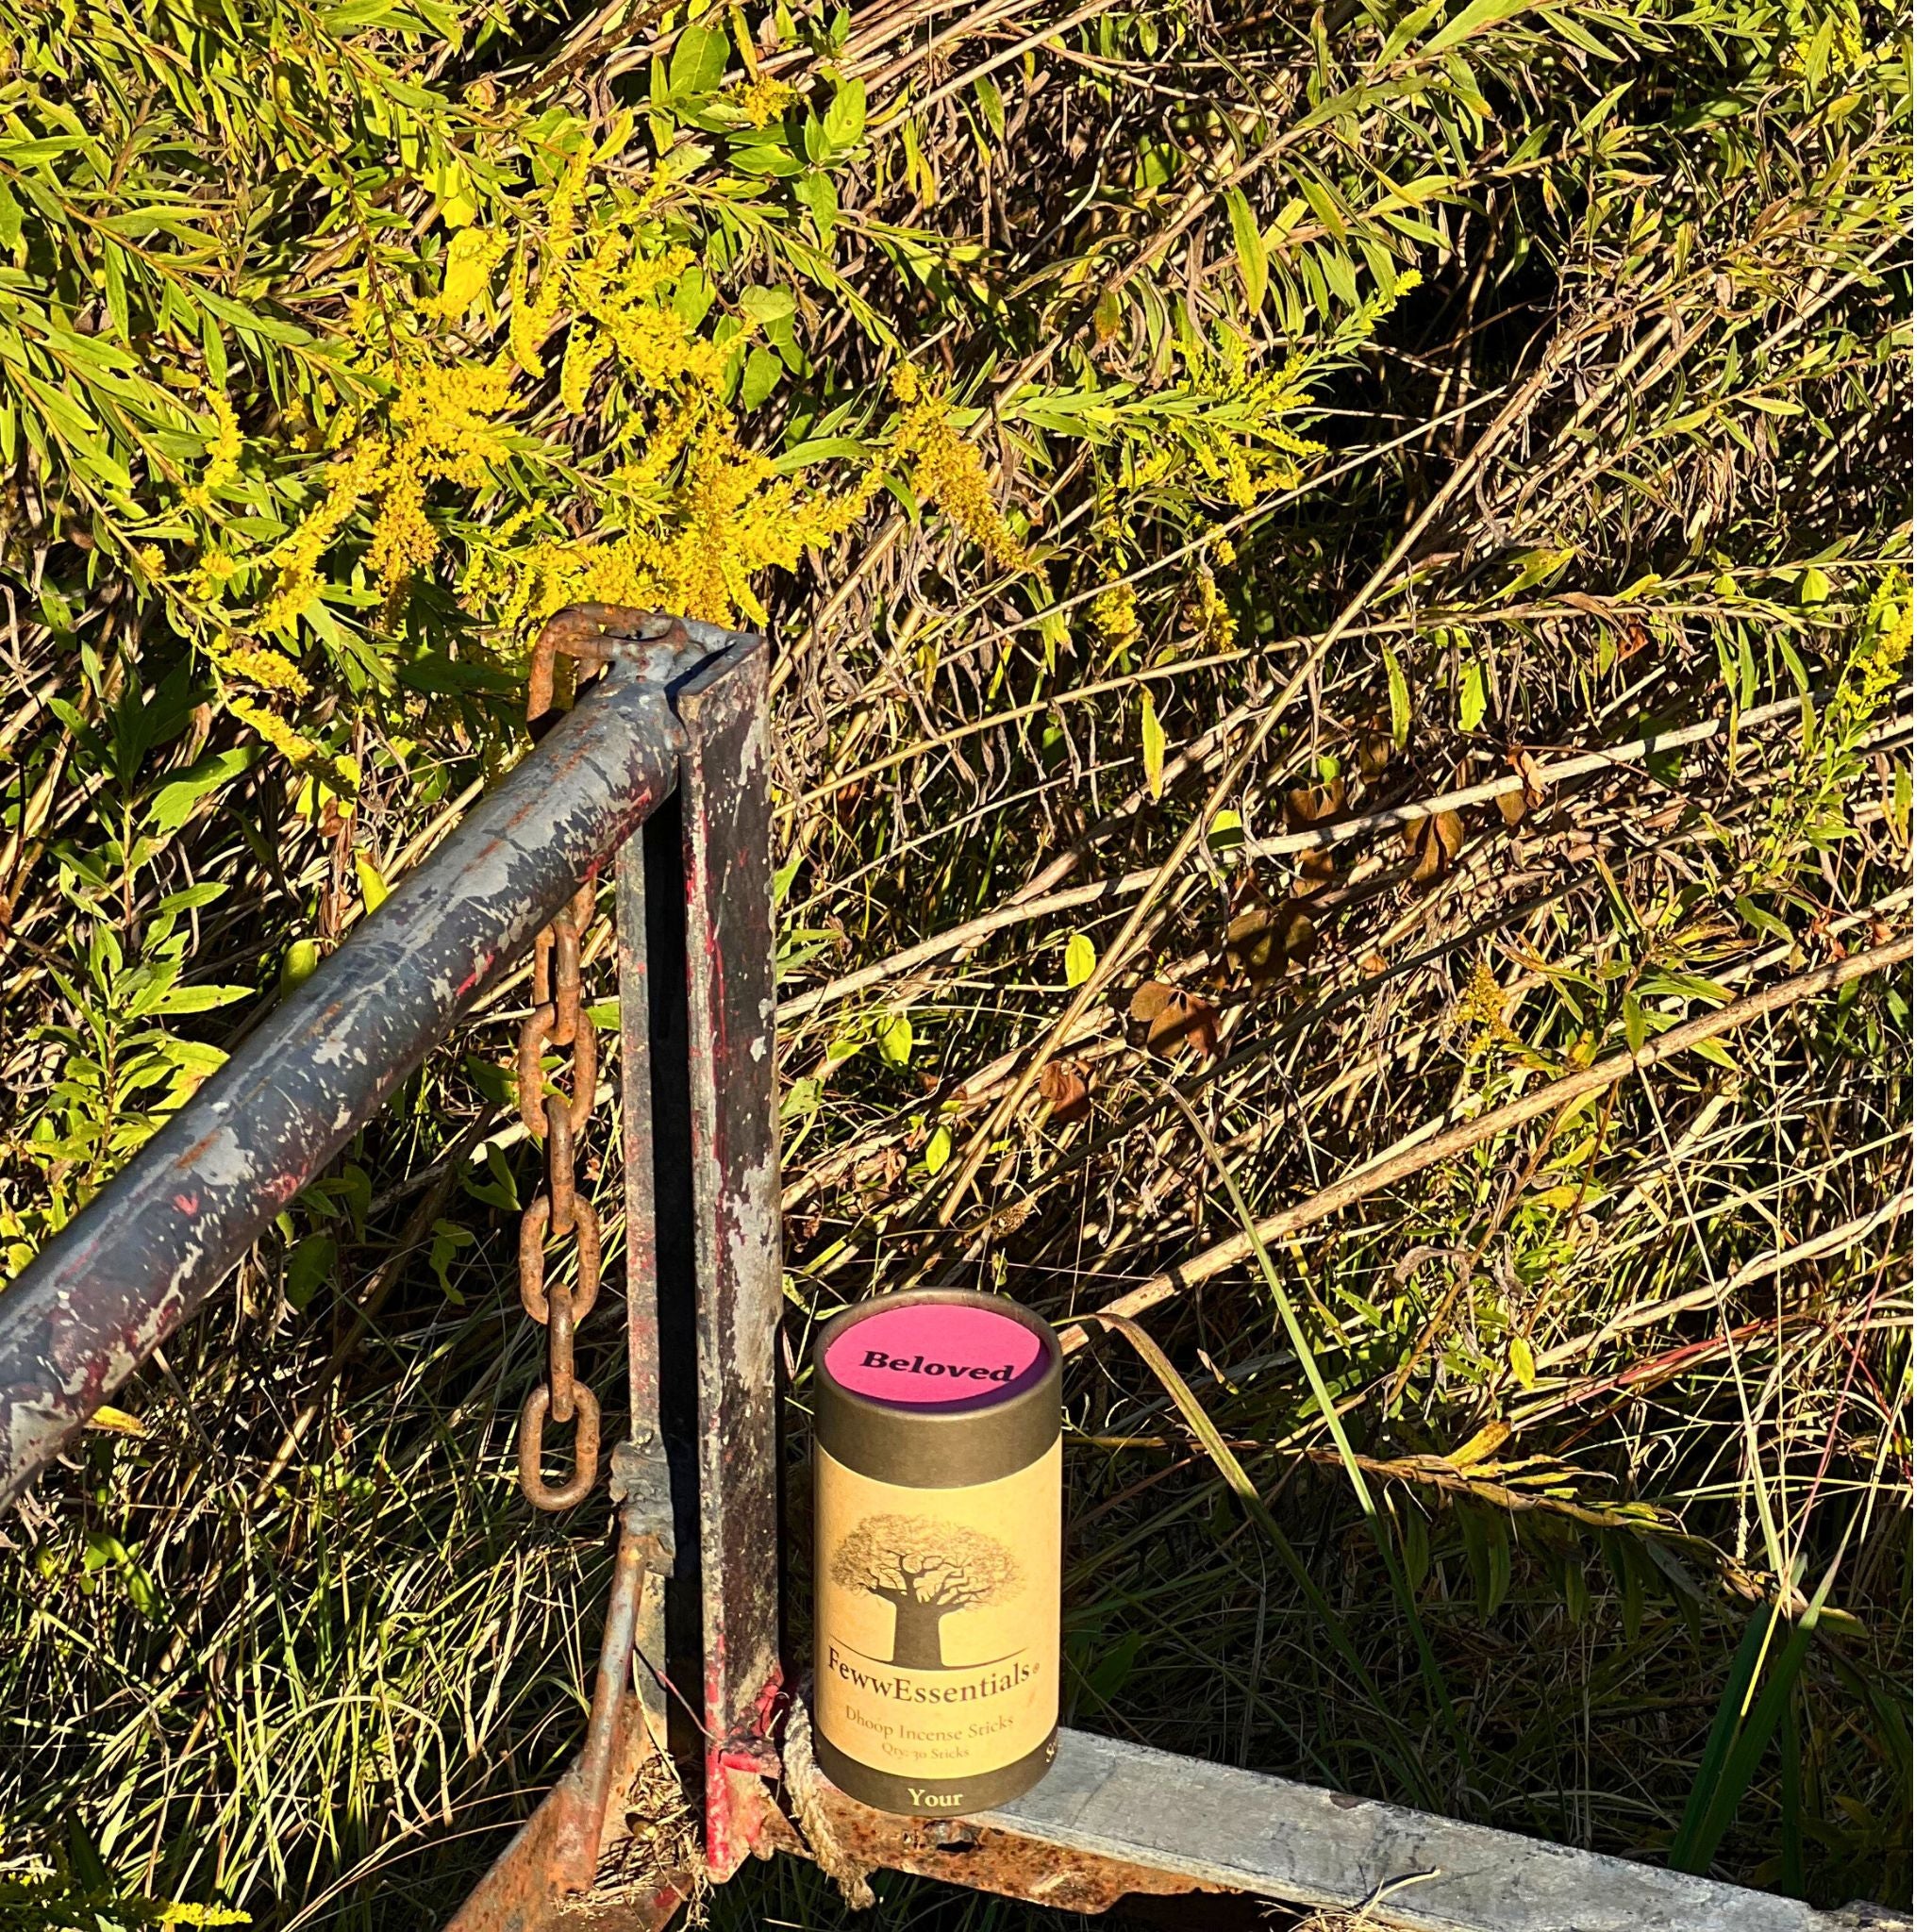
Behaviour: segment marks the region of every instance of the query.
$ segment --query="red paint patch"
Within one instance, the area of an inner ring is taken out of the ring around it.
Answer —
[[[198,1194],[184,1192],[174,1197],[174,1204],[179,1211],[186,1215],[197,1214],[201,1207]]]

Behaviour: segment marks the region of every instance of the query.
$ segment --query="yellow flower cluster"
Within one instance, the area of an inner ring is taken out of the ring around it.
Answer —
[[[447,364],[420,361],[409,367],[391,408],[382,501],[375,524],[367,560],[385,596],[392,596],[413,573],[434,559],[440,541],[426,513],[426,490],[433,481],[446,480],[472,491],[486,489],[492,480],[491,464],[508,455],[508,431],[497,419],[509,405],[512,372],[508,363]]]
[[[409,368],[391,405],[392,467],[412,469],[478,491],[491,482],[490,464],[507,455],[507,431],[495,419],[509,406],[512,371],[505,364],[447,364],[424,361]]]
[[[298,701],[310,693],[311,683],[293,662],[280,653],[237,638],[233,633],[224,632],[208,645],[210,660],[225,675],[242,677],[264,690],[281,692]]]
[[[1140,635],[1141,629],[1135,592],[1128,584],[1116,583],[1103,590],[1091,603],[1091,620],[1102,642],[1108,646],[1109,658],[1134,641]]]
[[[299,768],[323,756],[323,748],[299,732],[278,714],[244,696],[236,696],[229,699],[227,709],[251,728],[266,742]]]
[[[386,443],[370,438],[355,444],[345,457],[332,464],[322,502],[305,517],[270,560],[278,567],[277,586],[257,613],[257,625],[267,630],[289,629],[322,589],[317,568],[321,557],[359,503],[379,484],[389,462]]]
[[[225,393],[209,387],[208,396],[216,428],[207,446],[206,465],[200,481],[182,491],[182,503],[188,508],[207,511],[212,508],[212,494],[236,475],[242,448],[242,438],[236,414]]]
[[[186,592],[192,601],[204,604],[211,602],[227,581],[241,566],[239,559],[221,548],[215,547],[203,553],[188,579]]]
[[[671,304],[670,293],[693,258],[688,250],[656,248],[638,241],[621,222],[606,234],[592,257],[571,280],[572,304],[580,316],[566,350],[560,382],[563,403],[574,413],[581,409],[594,375],[614,352],[638,389],[647,394],[671,393],[689,384],[714,392],[722,390],[728,357],[724,346],[703,339]]]
[[[639,460],[614,475],[606,510],[616,530],[594,541],[537,543],[492,581],[477,585],[501,623],[538,625],[570,602],[591,601],[653,608],[716,623],[766,622],[767,610],[756,589],[755,576],[767,568],[796,570],[808,551],[818,551],[853,525],[875,487],[874,482],[835,496],[808,496],[796,479],[777,477],[772,458],[741,449],[723,410],[691,407],[671,412]],[[684,471],[676,488],[665,487],[665,475],[681,454]]]
[[[796,89],[762,74],[736,83],[724,90],[724,99],[742,115],[748,125],[757,128],[768,125],[802,98]]]
[[[418,570],[433,560],[440,542],[426,513],[426,480],[424,473],[394,467],[372,531],[367,560],[385,596],[391,594]]]
[[[376,509],[364,566],[391,607],[411,575],[433,561],[440,544],[427,493],[440,481],[475,494],[493,490],[516,444],[509,423],[518,371],[543,379],[542,346],[560,320],[571,325],[558,378],[566,411],[580,413],[601,371],[610,366],[621,382],[609,416],[625,458],[600,476],[591,463],[576,510],[593,510],[597,528],[581,538],[579,514],[558,517],[534,506],[505,514],[491,541],[474,545],[459,586],[467,607],[496,626],[522,632],[575,600],[640,605],[723,623],[766,620],[757,580],[769,568],[792,569],[851,527],[884,477],[882,462],[854,491],[820,491],[741,445],[723,396],[729,349],[702,336],[676,296],[697,265],[690,249],[668,246],[645,223],[648,200],[599,213],[588,243],[581,242],[590,148],[574,154],[551,197],[536,291],[513,275],[508,352],[489,362],[445,359],[425,342],[405,343],[385,425],[365,430],[327,473],[323,498],[277,550],[258,562],[276,574],[255,621],[260,632],[288,631],[320,587],[319,561],[358,504],[373,499]],[[946,424],[943,403],[920,394],[913,377],[915,404],[893,452],[912,465],[915,480],[993,554],[1017,560],[1018,549],[992,509],[990,486],[975,456]],[[467,231],[450,245],[442,297],[418,305],[421,312],[457,316],[503,253]],[[294,695],[302,674],[275,655],[227,639],[215,660],[235,677]],[[251,702],[250,725],[297,763],[317,754],[286,722]],[[211,596],[236,564],[205,558],[199,577]]]
[[[526,302],[520,291],[513,293],[509,324],[509,353],[515,363],[533,378],[541,378],[543,373],[540,351],[559,313],[564,289],[565,265],[575,240],[579,204],[587,182],[591,152],[587,142],[573,153],[553,192],[547,212],[543,267],[535,297]]]
[[[598,316],[610,342],[641,390],[661,392],[687,381],[713,391],[722,386],[727,358],[722,346],[697,338],[691,326],[672,308],[645,303],[612,309]]]
[[[198,1927],[220,1927],[248,1925],[254,1922],[247,1911],[181,1901],[165,1902],[155,1908],[155,1924],[163,1927],[190,1926]]]
[[[1249,375],[1236,357],[1218,358],[1210,371],[1186,388],[1195,408],[1191,411],[1183,445],[1201,482],[1239,508],[1250,508],[1263,492],[1292,488],[1302,479],[1304,459],[1323,455],[1324,446],[1287,426],[1291,414],[1308,406],[1312,394],[1301,385],[1301,370],[1295,366]]]
[[[1476,1029],[1471,1044],[1474,1049],[1484,1046],[1500,1034],[1507,1034],[1503,1023],[1507,998],[1487,960],[1477,963],[1469,986],[1459,999],[1457,1009],[1457,1020]]]
[[[902,364],[892,375],[892,394],[905,407],[891,445],[891,458],[909,465],[909,483],[917,497],[935,502],[956,528],[974,541],[991,560],[1015,570],[1024,564],[1024,550],[994,506],[991,480],[978,455],[951,425],[946,398],[929,389],[910,364]]]
[[[1853,702],[1861,723],[1875,713],[1878,701],[1899,679],[1912,644],[1913,591],[1907,584],[1900,599],[1897,577],[1890,574],[1872,601],[1872,614],[1877,621],[1876,635],[1868,652],[1860,654],[1857,665],[1858,685]]]

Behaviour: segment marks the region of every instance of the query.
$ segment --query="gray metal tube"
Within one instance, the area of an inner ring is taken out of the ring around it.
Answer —
[[[600,858],[611,852],[675,787],[680,733],[663,680],[692,663],[665,644],[623,651],[610,670],[315,974],[265,1018],[197,1095],[0,1296],[0,1510],[12,1505],[32,1476],[222,1280],[260,1231],[382,1105],[431,1044],[478,995],[502,959],[520,956]],[[687,626],[715,650],[710,626]]]

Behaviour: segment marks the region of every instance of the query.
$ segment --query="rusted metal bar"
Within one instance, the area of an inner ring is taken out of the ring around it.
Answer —
[[[1373,1924],[1427,1932],[1874,1932],[1910,1922],[1871,1907],[1824,1913],[1798,1901],[1065,1729],[1052,1770],[1020,1800],[969,1818],[916,1820],[875,1813],[841,1793],[812,1768],[787,1787],[792,1808],[811,1822],[803,1835],[774,1809],[765,1816],[765,1842],[818,1860],[851,1880],[870,1869],[900,1870],[1076,1912],[1105,1911],[1124,1899],[1182,1893],[1241,1894],[1304,1907],[1339,1909]]]
[[[689,1003],[691,1182],[696,1288],[696,1355],[706,1854],[713,1883],[728,1877],[756,1842],[767,1780],[780,1769],[772,1729],[782,1694],[779,1600],[777,1348],[782,1304],[774,1041],[774,919],[769,843],[769,793],[764,660],[751,655],[708,666],[678,693],[687,737],[681,765],[686,976]]]
[[[627,1509],[617,1548],[606,1624],[585,1742],[571,1781],[572,1798],[558,1822],[554,1864],[558,1882],[563,1890],[583,1890],[594,1880],[608,1809],[618,1731],[631,1686],[633,1651],[641,1604],[659,1580],[652,1574],[660,1555],[657,1531],[646,1526],[643,1507]]]
[[[445,1932],[548,1932],[566,1924],[577,1932],[607,1925],[614,1932],[655,1932],[674,1917],[691,1891],[691,1874],[680,1868],[654,1871],[612,1884],[601,1900],[566,1900],[566,1895],[593,1882],[584,1871],[584,1846],[594,1842],[591,1870],[627,1840],[626,1798],[646,1753],[655,1750],[642,1708],[634,1699],[621,1698],[616,1704],[603,1799],[592,1812],[585,1763],[588,1748],[530,1816],[445,1927]],[[571,1886],[564,1883],[566,1869],[574,1875]]]
[[[660,1664],[665,1661],[666,1586],[674,1574],[676,1539],[664,1411],[656,1164],[658,1156],[651,1028],[648,873],[652,830],[647,824],[621,848],[618,860],[616,917],[622,1083],[627,1364],[630,1411],[628,1438],[612,1455],[611,1489],[627,1521],[643,1540],[654,1582],[641,1599],[635,1638],[639,1650]],[[659,1736],[665,1735],[666,1701],[658,1677],[644,1672],[634,1687]]]
[[[199,1093],[0,1297],[0,1508],[216,1286],[267,1224],[386,1100],[430,1044],[476,998],[503,959],[521,955],[584,877],[673,788],[680,732],[665,688],[735,641],[715,627],[638,617],[629,634],[612,636],[610,671],[315,974],[269,1014]]]
[[[775,1350],[779,1303],[769,812],[764,746],[765,651],[742,639],[679,682],[672,694],[680,725],[676,808],[649,819],[619,852],[617,908],[631,1427],[611,1457],[611,1487],[627,1524],[586,1750],[567,1779],[536,1811],[454,1921],[458,1932],[531,1931],[597,1922],[655,1924],[688,1876],[652,1866],[613,1880],[614,1849],[623,1835],[624,1740],[637,1735],[680,1749],[705,1790],[708,1871],[725,1876],[751,1848],[765,1775],[777,1771],[768,1734],[778,1678]],[[614,1737],[617,1767],[607,1794],[598,1788],[601,1740]],[[612,1645],[626,1613],[644,1670]],[[666,1699],[659,1670],[680,1687]],[[591,1886],[601,1855],[607,1875]]]

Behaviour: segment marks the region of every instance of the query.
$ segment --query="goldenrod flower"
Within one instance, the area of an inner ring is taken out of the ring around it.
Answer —
[[[1224,650],[1233,643],[1234,630],[1229,607],[1220,591],[1212,570],[1202,564],[1194,575],[1196,625],[1204,642],[1213,650]]]
[[[202,603],[211,602],[224,585],[240,568],[239,559],[216,546],[202,554],[188,580],[187,594],[192,601]]]
[[[237,416],[225,393],[210,387],[206,391],[216,427],[208,443],[206,462],[201,481],[182,491],[182,502],[186,507],[206,511],[212,508],[212,493],[235,476],[243,444]]]
[[[509,351],[514,362],[534,379],[543,375],[540,350],[559,314],[566,264],[575,240],[578,206],[587,179],[591,150],[587,141],[572,155],[551,196],[543,248],[543,266],[536,296],[526,302],[519,291],[512,296],[509,328]]]
[[[280,567],[275,590],[256,615],[258,627],[274,630],[291,627],[322,589],[316,566],[330,542],[363,498],[378,485],[388,466],[388,446],[377,440],[366,439],[354,445],[346,456],[331,466],[323,501],[300,524],[271,559]]]
[[[292,764],[300,767],[322,755],[322,748],[304,736],[280,716],[244,697],[229,699],[228,709]]]
[[[1101,640],[1116,652],[1134,641],[1141,633],[1136,596],[1132,587],[1121,582],[1107,587],[1094,599],[1091,608],[1091,619]]]
[[[991,480],[977,454],[951,425],[945,397],[928,391],[913,366],[902,363],[891,378],[892,394],[906,407],[891,445],[891,458],[910,465],[909,484],[918,498],[936,502],[954,526],[974,541],[991,560],[1013,569],[1022,566],[1024,552],[993,504]]]
[[[208,646],[209,658],[225,675],[243,677],[265,690],[278,691],[298,701],[308,696],[312,689],[307,676],[283,654],[237,639],[232,633],[224,632]]]
[[[425,472],[397,464],[392,474],[373,530],[367,559],[385,596],[395,591],[416,570],[433,560],[438,548],[438,537],[425,513]]]
[[[724,90],[724,98],[741,113],[751,127],[764,127],[803,98],[795,88],[759,73],[754,77],[736,83]]]
[[[1472,1049],[1480,1048],[1508,1030],[1503,1024],[1506,997],[1489,964],[1484,960],[1476,965],[1469,986],[1457,1001],[1457,1019],[1476,1030],[1471,1043]]]

